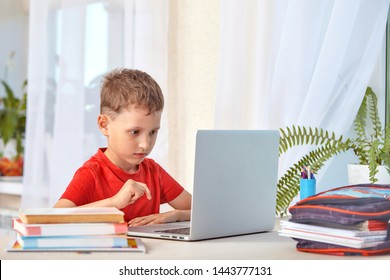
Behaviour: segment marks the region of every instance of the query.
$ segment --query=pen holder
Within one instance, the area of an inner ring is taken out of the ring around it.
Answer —
[[[301,200],[316,194],[316,179],[300,179],[300,198]]]

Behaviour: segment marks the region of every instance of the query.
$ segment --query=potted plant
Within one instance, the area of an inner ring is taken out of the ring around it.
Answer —
[[[16,141],[15,154],[12,158],[10,158],[0,152],[0,176],[21,176],[23,172],[23,153],[24,151],[23,142],[26,124],[26,112],[27,94],[25,90],[28,81],[24,81],[22,87],[23,93],[21,98],[18,98],[5,80],[1,80],[1,84],[3,85],[5,92],[5,96],[0,98],[0,137],[3,142],[3,146],[5,146],[12,140]]]
[[[325,164],[327,160],[340,153],[350,150],[357,156],[360,164],[367,165],[369,170],[369,179],[372,184],[378,181],[376,177],[378,170],[378,166],[385,166],[386,170],[390,173],[390,122],[383,128],[380,121],[377,104],[377,98],[372,89],[368,87],[360,107],[354,121],[354,130],[356,134],[356,138],[343,138],[343,136],[336,137],[335,133],[324,130],[320,128],[309,128],[297,126],[288,127],[284,129],[280,129],[281,135],[279,150],[279,156],[286,152],[292,147],[302,145],[314,145],[317,147],[305,155],[288,169],[284,175],[279,180],[277,184],[277,214],[283,215],[286,211],[291,202],[298,193],[301,170],[302,166],[310,165],[312,169],[317,171]]]

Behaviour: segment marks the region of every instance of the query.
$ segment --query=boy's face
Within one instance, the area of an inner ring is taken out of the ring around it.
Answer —
[[[101,132],[107,137],[108,145],[107,149],[105,153],[110,160],[116,165],[129,173],[133,173],[138,170],[138,166],[152,150],[155,144],[157,137],[157,133],[160,127],[161,111],[149,114],[147,109],[142,108],[131,105],[130,107],[119,114],[113,119],[106,115],[99,115],[98,122]]]

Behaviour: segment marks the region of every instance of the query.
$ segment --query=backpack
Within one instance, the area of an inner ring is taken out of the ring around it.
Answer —
[[[383,243],[371,247],[363,248],[354,248],[298,238],[293,238],[298,241],[297,246],[298,251],[315,253],[345,255],[363,255],[365,256],[383,254],[390,254],[390,229],[389,225],[390,215],[390,185],[370,184],[359,184],[340,187],[328,190],[309,197],[299,201],[288,209],[292,216],[290,221],[298,223],[312,223],[330,225],[337,227],[350,227],[364,222],[366,223],[370,222],[374,224],[377,222],[384,223],[387,228],[387,238]]]

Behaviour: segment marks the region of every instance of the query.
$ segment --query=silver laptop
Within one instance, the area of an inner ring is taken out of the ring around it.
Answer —
[[[188,241],[216,238],[255,233],[273,230],[275,223],[276,197],[278,168],[279,132],[275,130],[199,130],[196,136],[196,145],[194,179],[192,202],[191,221],[133,227],[129,227],[128,236],[161,238]]]

